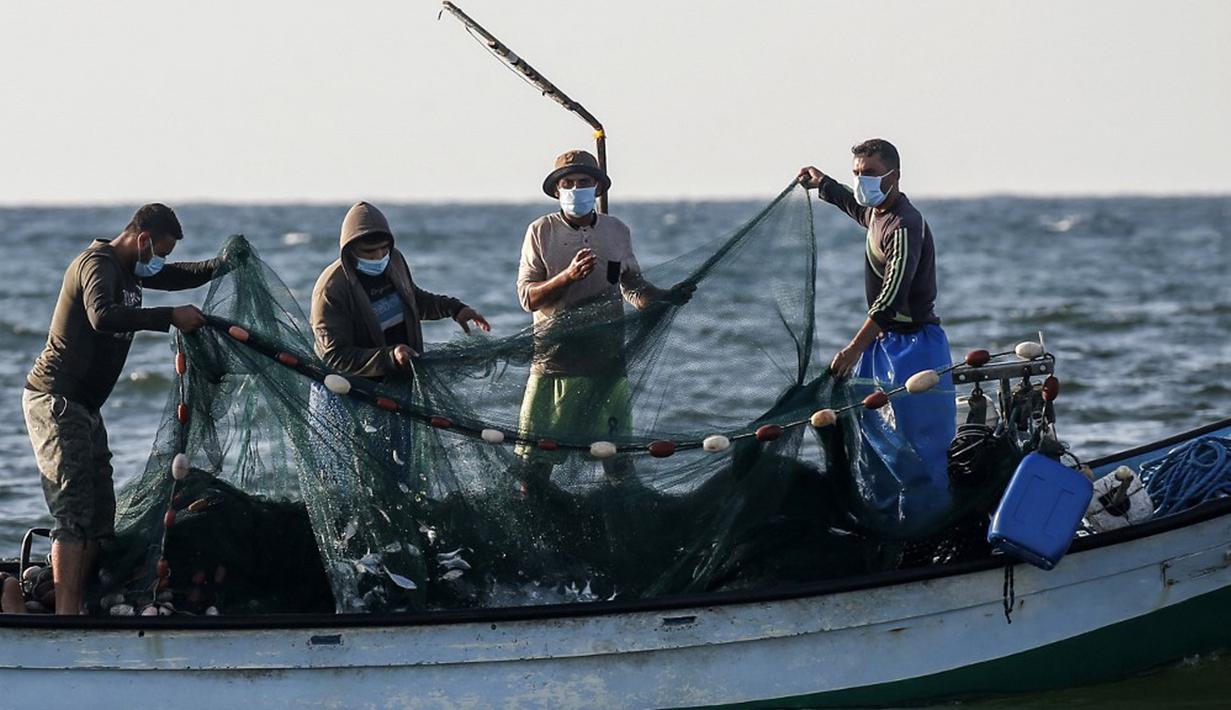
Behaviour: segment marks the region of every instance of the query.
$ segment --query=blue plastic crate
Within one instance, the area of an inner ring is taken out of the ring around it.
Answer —
[[[1039,453],[1031,453],[1024,457],[1017,468],[996,511],[988,532],[988,541],[996,549],[1046,570],[1052,569],[1068,549],[1091,499],[1093,491],[1092,482],[1081,473]]]

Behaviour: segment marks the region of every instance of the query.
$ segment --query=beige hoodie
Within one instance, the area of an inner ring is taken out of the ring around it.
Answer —
[[[310,318],[315,340],[315,351],[329,366],[345,373],[369,377],[381,377],[399,371],[392,356],[393,346],[387,346],[376,315],[355,271],[354,259],[347,254],[347,247],[356,240],[367,235],[381,233],[394,237],[388,221],[377,208],[365,202],[358,202],[345,215],[340,234],[340,256],[323,271],[313,290]],[[405,259],[396,247],[391,249],[390,260],[386,272],[404,304],[409,346],[418,353],[424,351],[420,321],[453,317],[466,306],[457,299],[424,291],[415,285]]]

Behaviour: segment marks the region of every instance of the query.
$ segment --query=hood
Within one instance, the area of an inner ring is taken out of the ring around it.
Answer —
[[[349,209],[342,223],[339,242],[340,254],[344,253],[350,243],[362,237],[373,234],[386,234],[393,240],[393,234],[387,220],[381,211],[374,206],[366,202],[358,202]]]

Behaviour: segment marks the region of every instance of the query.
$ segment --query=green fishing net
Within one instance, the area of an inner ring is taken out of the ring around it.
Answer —
[[[875,383],[833,383],[814,345],[817,249],[808,194],[792,185],[739,229],[644,273],[660,287],[688,280],[698,287],[688,304],[661,302],[615,315],[598,305],[580,305],[557,314],[548,325],[501,337],[477,335],[428,346],[405,379],[324,381],[333,372],[313,354],[311,331],[295,298],[242,237],[233,237],[221,252],[227,272],[212,283],[204,307],[211,325],[172,341],[186,363],[145,470],[120,493],[116,539],[104,558],[103,591],[174,598],[177,608],[198,611],[214,605],[225,613],[406,611],[635,598],[798,582],[862,573],[902,563],[902,539],[926,539],[954,520],[989,507],[986,490],[961,494],[946,512],[903,535],[901,506],[872,497],[867,481],[878,465],[859,411],[842,415],[836,425],[816,430],[806,423],[813,411],[859,401]],[[563,416],[523,419],[521,412],[532,364],[547,355],[587,373],[572,384]],[[877,427],[878,447],[910,449],[889,427]],[[192,470],[181,481],[172,477],[173,461],[183,451]],[[613,416],[612,402],[624,398],[632,418]]]

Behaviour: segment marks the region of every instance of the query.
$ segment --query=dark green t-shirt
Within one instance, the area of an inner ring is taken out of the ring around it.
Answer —
[[[107,240],[95,240],[66,270],[45,346],[28,375],[26,388],[34,391],[60,395],[93,409],[99,409],[110,394],[122,371],[135,331],[144,330],[168,332],[171,324],[172,307],[142,308],[142,287],[171,291],[192,288],[210,281],[219,261],[169,263],[154,277],[139,279],[121,263]]]

